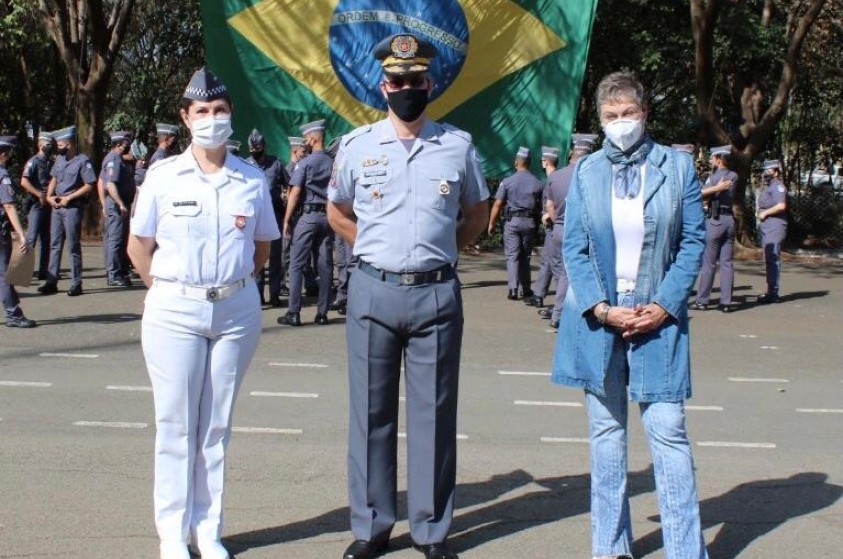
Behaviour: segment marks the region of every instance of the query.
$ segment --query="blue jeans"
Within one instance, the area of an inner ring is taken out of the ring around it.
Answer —
[[[627,433],[628,399],[626,381],[629,360],[634,352],[633,346],[627,343],[627,360],[611,363],[604,384],[606,395],[602,397],[586,390],[590,432],[592,555],[597,556],[632,556],[632,534],[627,486]],[[701,528],[692,454],[685,426],[684,402],[639,403],[643,424],[652,455],[663,532],[665,559],[708,559]],[[632,306],[632,294],[619,294],[618,299],[623,306]]]

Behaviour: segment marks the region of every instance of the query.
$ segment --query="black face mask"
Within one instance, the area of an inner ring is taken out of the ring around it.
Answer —
[[[66,156],[68,151],[68,149],[67,147],[63,147],[61,148],[57,148],[56,153],[60,156]]]
[[[264,154],[264,150],[255,150],[251,152],[252,157],[256,160],[262,159],[262,158]]]
[[[417,120],[425,110],[428,103],[428,91],[425,89],[415,89],[409,88],[391,92],[387,92],[387,101],[388,105],[399,119],[405,122],[413,122]]]
[[[763,178],[764,182],[768,184],[774,179],[775,175],[770,173],[771,174],[766,173],[762,175],[762,180]]]

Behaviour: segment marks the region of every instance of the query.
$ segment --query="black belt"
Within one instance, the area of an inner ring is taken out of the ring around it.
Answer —
[[[367,275],[386,283],[399,286],[417,286],[432,283],[440,282],[452,279],[456,276],[453,269],[450,265],[444,265],[434,270],[422,272],[415,272],[399,273],[384,271],[364,261],[358,262],[358,269]]]
[[[326,204],[304,204],[303,209],[304,213],[326,213]]]
[[[535,213],[531,210],[509,210],[507,214],[510,217],[526,217],[531,218],[535,216]]]

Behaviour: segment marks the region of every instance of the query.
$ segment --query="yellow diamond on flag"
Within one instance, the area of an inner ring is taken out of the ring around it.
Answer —
[[[284,71],[311,91],[340,116],[356,127],[383,118],[383,113],[358,100],[339,80],[332,65],[329,44],[329,31],[339,0],[264,0],[228,18],[228,24]],[[448,88],[431,104],[430,115],[439,119],[505,77],[552,53],[565,47],[565,41],[535,16],[510,0],[460,0],[469,28],[468,50],[461,71]]]

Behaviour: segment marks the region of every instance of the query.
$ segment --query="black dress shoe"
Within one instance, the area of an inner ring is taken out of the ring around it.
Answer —
[[[329,324],[329,320],[327,316],[322,314],[317,314],[314,320],[314,323],[320,325],[325,325]]]
[[[289,290],[286,286],[282,286],[280,289],[279,295],[283,297],[288,297],[290,293],[289,294]]]
[[[21,328],[32,328],[37,326],[36,322],[25,317],[21,316],[17,317],[8,318],[5,323],[6,327]]]
[[[70,286],[72,287],[67,291],[67,295],[71,297],[80,296],[83,294],[83,290],[81,284],[77,284],[77,285]]]
[[[339,315],[345,316],[347,313],[347,308],[346,303],[342,303],[342,304],[337,306],[336,311]]]
[[[414,544],[413,547],[424,555],[426,559],[458,559],[458,555],[450,550],[445,543],[439,543],[437,544],[428,544],[424,545]]]
[[[507,299],[510,300],[517,300],[518,298],[518,293],[517,289],[510,289],[508,292]]]
[[[57,287],[55,283],[48,283],[50,282],[44,284],[36,290],[43,295],[49,295],[57,293],[58,291]]]
[[[41,281],[45,281],[47,278],[47,273],[45,272],[38,272],[36,278]]]
[[[528,306],[539,307],[544,307],[543,298],[535,295],[534,295],[527,299],[523,302]]]
[[[734,307],[730,304],[722,304],[718,307],[721,312],[725,313],[729,313],[735,311]]]
[[[274,308],[279,308],[283,305],[279,297],[271,297],[269,301],[269,305]]]
[[[559,324],[560,323],[559,320],[555,320],[551,319],[550,323],[549,323],[551,328],[555,330],[558,330]]]
[[[343,559],[370,559],[378,556],[384,552],[388,546],[388,541],[377,541],[355,540],[345,551],[343,555]]]
[[[283,316],[278,318],[277,321],[278,324],[283,324],[291,326],[301,326],[300,314],[297,312],[288,312]]]
[[[707,304],[698,301],[689,306],[693,310],[704,311],[708,308]]]
[[[552,316],[552,307],[546,307],[539,309],[537,312],[542,319],[550,319]]]
[[[767,293],[758,297],[757,304],[770,304],[779,302],[779,296],[777,295]]]
[[[531,290],[527,289],[522,291],[522,298],[525,299],[529,299],[533,297],[535,293]]]

